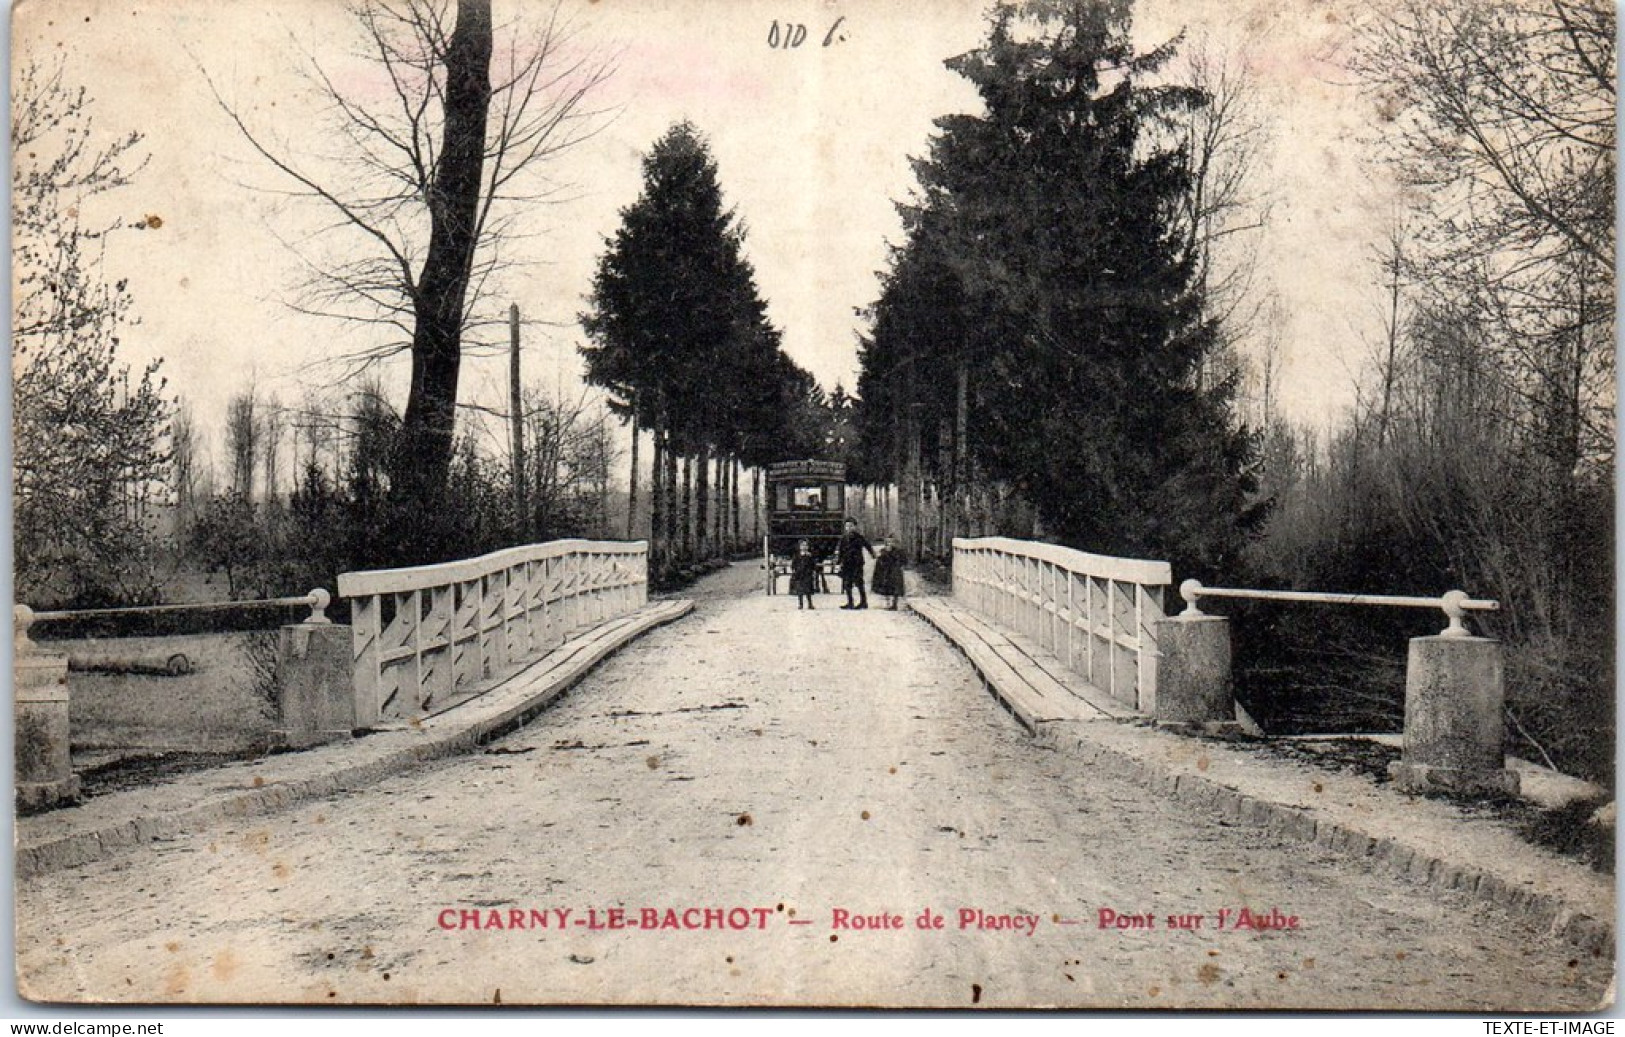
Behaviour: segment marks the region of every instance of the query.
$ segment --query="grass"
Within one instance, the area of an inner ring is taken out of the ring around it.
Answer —
[[[75,749],[122,749],[173,752],[238,753],[264,747],[274,720],[250,655],[256,634],[232,634],[198,634],[169,637],[91,638],[42,642],[44,650],[67,653],[71,659],[99,661],[184,654],[191,663],[191,672],[179,675],[117,671],[116,667],[93,672],[70,670],[70,739]]]
[[[258,752],[223,753],[174,751],[146,753],[126,756],[77,771],[81,784],[81,795],[87,798],[158,783],[178,776],[258,757]]]
[[[1589,822],[1591,815],[1609,800],[1606,796],[1577,800],[1557,808],[1547,808],[1523,799],[1498,793],[1464,793],[1443,789],[1431,789],[1421,794],[1449,801],[1470,811],[1502,819],[1526,841],[1610,875],[1615,874],[1615,842],[1613,828]],[[1312,765],[1327,770],[1357,775],[1379,785],[1391,784],[1387,766],[1401,758],[1400,748],[1361,738],[1339,738],[1304,741],[1222,738],[1227,746]]]

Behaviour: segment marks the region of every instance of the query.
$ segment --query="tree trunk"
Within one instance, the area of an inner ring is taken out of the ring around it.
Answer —
[[[695,461],[695,537],[696,555],[701,558],[709,558],[712,553],[710,539],[710,447],[704,446],[697,451]]]
[[[721,553],[725,556],[731,556],[736,548],[731,530],[733,510],[732,500],[733,486],[732,457],[722,452],[718,457],[717,526],[717,538]]]
[[[761,524],[761,517],[762,513],[760,493],[761,485],[761,469],[757,467],[752,467],[752,516],[753,542],[758,544],[762,541]]]
[[[1383,385],[1376,446],[1380,449],[1385,445],[1391,418],[1392,397],[1397,376],[1397,357],[1401,334],[1401,324],[1400,320],[1402,251],[1401,231],[1396,228],[1390,239],[1391,254],[1388,260],[1390,272],[1390,293],[1387,334],[1386,354],[1382,373]]]
[[[920,561],[925,546],[922,509],[922,485],[920,456],[921,446],[912,421],[907,424],[906,455],[904,467],[901,503],[909,561]]]
[[[611,535],[609,516],[610,454],[607,425],[607,412],[601,409],[597,421],[595,466],[597,470],[597,485],[599,508],[597,527],[597,534],[600,539],[609,539]]]
[[[664,463],[666,454],[664,429],[657,423],[652,432],[651,508],[650,541],[651,562],[657,570],[664,565],[666,548],[665,523]]]
[[[665,521],[666,547],[668,564],[674,564],[678,550],[678,534],[679,524],[677,494],[677,453],[668,431],[665,458],[665,484],[666,504],[664,517]]]
[[[718,556],[726,556],[730,553],[729,540],[727,534],[729,509],[728,500],[728,474],[726,454],[719,451],[715,457],[716,480],[715,484],[714,527],[713,538]]]
[[[970,487],[968,452],[968,369],[965,359],[960,357],[956,372],[956,407],[954,449],[954,487],[952,536],[968,535],[970,505],[969,501]]]
[[[736,553],[740,550],[739,535],[739,489],[738,485],[739,469],[738,459],[730,455],[728,462],[728,522],[727,535],[732,553]]]
[[[728,509],[727,500],[727,471],[725,454],[719,451],[715,456],[715,483],[713,540],[716,552],[720,556],[725,556],[729,553],[728,546],[728,539],[726,534]]]
[[[493,32],[490,0],[460,0],[445,57],[443,133],[440,156],[429,192],[430,234],[423,266],[413,293],[414,324],[410,389],[393,459],[392,488],[396,506],[396,547],[405,562],[426,561],[446,548],[439,533],[449,509],[443,499],[452,456],[465,298],[478,240],[476,226],[484,163]]]
[[[524,420],[521,386],[520,329],[520,312],[517,304],[511,304],[509,312],[510,332],[510,382],[509,391],[513,502],[515,526],[520,542],[529,542],[532,535],[528,502],[523,426]]]
[[[719,452],[716,457],[716,467],[715,540],[719,554],[725,556],[731,553],[729,545],[728,528],[729,505],[728,498],[728,461],[725,453]]]
[[[631,442],[628,508],[626,527],[626,536],[628,540],[635,539],[635,529],[638,501],[639,478],[638,465],[640,425],[634,410],[631,428],[632,434]]]
[[[729,537],[733,552],[738,553],[743,546],[741,540],[740,493],[739,481],[741,473],[741,467],[737,458],[729,457],[729,492],[730,496],[729,517]]]
[[[694,459],[692,451],[685,451],[682,457],[682,523],[681,538],[685,559],[692,561],[696,554],[694,484]]]

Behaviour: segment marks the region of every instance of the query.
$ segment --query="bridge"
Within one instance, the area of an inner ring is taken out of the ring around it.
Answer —
[[[1164,616],[1171,575],[1161,563],[1106,559],[1016,540],[960,541],[951,596],[913,591],[904,611],[797,610],[789,596],[763,596],[756,564],[737,564],[702,580],[681,598],[648,599],[637,545],[546,544],[443,567],[348,575],[337,588],[353,607],[347,628],[315,614],[282,632],[286,752],[20,819],[17,855],[18,975],[24,997],[57,1000],[1192,1008],[1299,1008],[1569,1011],[1595,1009],[1612,995],[1613,881],[1524,843],[1509,826],[1470,808],[1266,753],[1232,734],[1246,719],[1228,698],[1227,642],[1212,615]],[[1407,767],[1423,781],[1465,773],[1494,785],[1505,768],[1429,736],[1407,738]],[[56,685],[19,676],[19,707],[39,719],[38,785],[48,786]],[[1451,669],[1416,646],[1426,688],[1451,687]],[[29,645],[22,615],[17,665],[48,673],[50,657]],[[1478,641],[1445,631],[1446,654]],[[1436,605],[1458,622],[1466,596]],[[1191,605],[1224,590],[1186,587]]]

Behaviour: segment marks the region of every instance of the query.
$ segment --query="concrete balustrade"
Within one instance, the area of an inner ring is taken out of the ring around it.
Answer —
[[[352,603],[352,664],[355,725],[359,727],[424,717],[454,697],[461,686],[510,673],[562,643],[573,632],[639,609],[647,602],[647,543],[562,540],[508,549],[483,556],[437,565],[341,574],[338,594]]]
[[[1171,581],[1171,569],[1167,562],[1100,556],[1056,545],[996,537],[954,539],[953,596],[1001,628],[1029,637],[1073,671],[1123,705],[1147,713],[1156,711],[1160,685],[1156,627],[1163,618],[1163,590]]]

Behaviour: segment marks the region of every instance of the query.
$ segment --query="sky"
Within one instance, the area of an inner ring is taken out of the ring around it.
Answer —
[[[595,263],[641,185],[641,156],[674,121],[691,120],[709,140],[726,197],[747,229],[747,253],[788,352],[827,387],[856,382],[860,310],[875,301],[888,247],[902,235],[894,205],[913,189],[910,157],[924,155],[937,116],[977,108],[976,94],[942,62],[977,45],[986,27],[981,0],[690,0],[562,0],[560,14],[572,27],[571,55],[614,66],[590,102],[603,113],[595,135],[553,159],[545,171],[555,199],[514,209],[525,235],[512,252],[522,263],[492,296],[498,307],[516,301],[525,317],[525,377],[569,394],[579,385],[578,325]],[[283,194],[288,184],[248,146],[211,93],[211,86],[264,140],[317,168],[334,141],[320,131],[321,109],[298,70],[315,54],[346,90],[377,91],[377,73],[355,55],[363,40],[339,0],[21,0],[13,14],[13,63],[63,60],[67,79],[87,87],[100,132],[141,131],[149,159],[131,185],[87,208],[92,217],[121,217],[128,226],[108,243],[107,272],[128,278],[139,324],[124,338],[131,362],[162,356],[164,373],[206,429],[219,429],[227,397],[253,381],[259,394],[293,404],[311,388],[332,391],[345,369],[334,360],[377,344],[376,331],[296,314],[287,306],[303,276],[298,250],[344,249],[343,239],[324,234],[325,214]],[[1277,294],[1282,409],[1300,424],[1325,426],[1349,404],[1364,348],[1381,321],[1369,255],[1391,208],[1391,189],[1365,157],[1368,104],[1339,66],[1351,5],[1342,0],[1139,0],[1135,35],[1149,46],[1179,34],[1247,57],[1270,140],[1257,186],[1273,203],[1259,239],[1259,284]],[[506,359],[491,355],[466,362],[463,399],[496,404],[505,394]],[[533,33],[551,4],[494,0],[497,23]],[[795,49],[769,46],[773,26],[805,25],[805,42]],[[404,359],[382,369],[385,388],[404,399]]]

